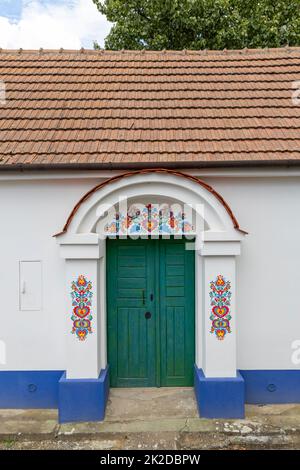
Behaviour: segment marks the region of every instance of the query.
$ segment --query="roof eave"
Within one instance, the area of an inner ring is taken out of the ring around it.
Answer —
[[[75,163],[56,164],[52,163],[44,164],[4,164],[0,165],[0,171],[15,171],[19,172],[30,171],[69,170],[73,171],[92,170],[118,170],[137,169],[155,168],[180,169],[223,168],[232,168],[277,167],[282,167],[287,168],[300,166],[300,159],[298,160],[257,160],[235,161],[218,161],[208,162],[196,161],[191,162],[186,161],[168,162],[127,162],[113,163],[109,162],[103,163]]]

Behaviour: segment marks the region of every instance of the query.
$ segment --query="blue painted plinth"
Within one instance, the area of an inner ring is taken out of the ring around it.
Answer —
[[[244,379],[237,371],[237,377],[233,378],[206,378],[202,370],[195,366],[194,381],[195,393],[200,417],[205,418],[223,418],[227,419],[236,418],[244,418],[245,390]]]
[[[0,371],[0,408],[30,409],[49,408],[57,408],[58,404],[58,383],[64,371]]]
[[[59,381],[59,401],[58,405],[59,413],[59,423],[90,421],[101,421],[104,419],[109,390],[109,377],[108,368],[101,371],[98,379],[67,379],[65,373]]]
[[[296,370],[241,370],[240,372],[245,381],[246,399],[246,403],[253,404],[273,404],[296,403],[300,403],[300,369]]]

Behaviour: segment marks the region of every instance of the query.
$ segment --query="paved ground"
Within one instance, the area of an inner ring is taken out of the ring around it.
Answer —
[[[57,412],[53,410],[0,410],[0,449],[143,449],[247,449],[300,449],[300,405],[246,406],[246,420],[215,420],[199,419],[192,389],[172,388],[158,389],[111,389],[105,422],[99,423],[57,424]]]

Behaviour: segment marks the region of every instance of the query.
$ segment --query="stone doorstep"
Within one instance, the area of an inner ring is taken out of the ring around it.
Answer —
[[[279,449],[283,450],[300,448],[300,438],[299,434],[256,435],[231,435],[211,433],[205,433],[185,432],[181,433],[171,432],[161,432],[157,433],[117,433],[113,434],[105,433],[90,436],[76,435],[66,437],[61,436],[39,439],[25,438],[7,438],[0,442],[0,449],[5,450],[90,450],[94,451],[127,450],[140,450],[144,451],[151,450],[157,451],[164,450],[201,450],[262,450]]]
[[[214,420],[194,418],[155,419],[127,420],[121,420],[113,422],[91,423],[72,423],[64,424],[59,426],[58,435],[95,435],[105,433],[155,433],[159,432],[200,433],[214,433],[230,435],[241,434],[239,435],[256,434],[280,434],[284,432],[300,433],[300,418],[297,424],[294,418],[282,418],[276,416],[269,419],[235,420]]]
[[[103,439],[105,435],[113,435],[121,438],[128,434],[155,433],[176,434],[180,435],[187,434],[198,434],[225,436],[249,437],[270,436],[300,436],[300,406],[287,407],[278,414],[275,409],[277,405],[273,405],[268,414],[263,414],[259,408],[257,414],[253,414],[244,420],[212,420],[189,417],[190,418],[161,418],[119,419],[109,418],[102,422],[57,424],[57,410],[0,410],[0,439],[4,440],[8,438],[43,440],[47,438],[71,439],[98,438]],[[289,414],[290,410],[294,412]]]

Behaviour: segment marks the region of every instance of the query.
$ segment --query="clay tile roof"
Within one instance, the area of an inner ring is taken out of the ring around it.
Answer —
[[[300,48],[281,48],[283,49],[228,51],[169,51],[163,52],[139,51],[22,51],[0,50],[0,169],[26,167],[33,168],[51,166],[129,167],[150,166],[201,166],[233,164],[300,163],[300,92],[293,103],[294,87],[300,87]],[[3,84],[6,90],[6,100],[1,99]]]

